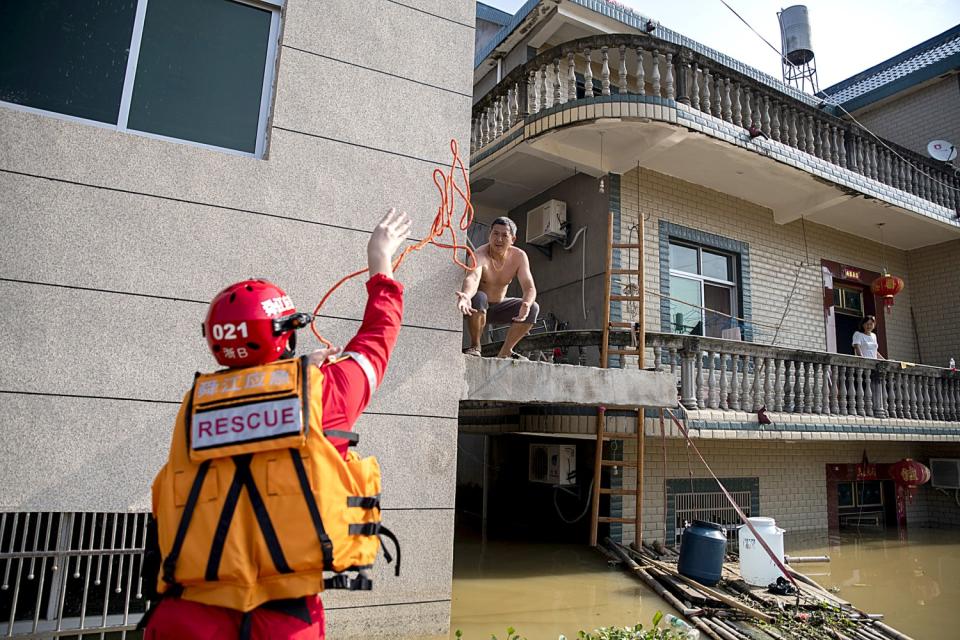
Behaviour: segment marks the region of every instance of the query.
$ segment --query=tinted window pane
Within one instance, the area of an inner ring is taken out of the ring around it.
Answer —
[[[699,281],[675,276],[670,276],[670,312],[671,330],[676,333],[703,335],[703,329],[701,315],[701,290]]]
[[[2,0],[0,4],[0,100],[111,124],[116,124],[124,81],[137,0]]]
[[[698,273],[697,262],[697,249],[670,243],[670,269],[680,271],[697,274]]]
[[[726,255],[714,253],[704,250],[702,253],[702,274],[709,277],[733,282],[732,258]]]
[[[704,289],[705,307],[719,313],[705,311],[706,323],[705,335],[712,337],[722,337],[722,330],[737,326],[731,318],[731,288],[704,283]]]
[[[150,0],[147,6],[143,37],[128,123],[129,128],[248,152],[255,152],[264,72],[272,13],[268,11],[227,0]]]

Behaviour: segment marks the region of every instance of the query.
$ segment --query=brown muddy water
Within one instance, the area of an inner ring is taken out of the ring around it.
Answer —
[[[677,613],[637,579],[618,568],[608,568],[605,557],[585,545],[492,541],[458,540],[455,547],[450,637],[460,628],[465,640],[489,640],[492,633],[502,640],[508,625],[530,640],[556,640],[561,633],[575,639],[577,632],[602,626],[648,624],[655,612]],[[839,588],[838,595],[869,613],[883,613],[887,623],[918,640],[960,638],[960,530],[911,529],[905,541],[894,533],[844,533],[836,537],[784,537],[788,555],[830,555],[830,564],[802,564],[797,567],[825,587]]]

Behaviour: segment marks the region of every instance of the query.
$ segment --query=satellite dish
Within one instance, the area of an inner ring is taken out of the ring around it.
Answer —
[[[957,149],[953,144],[945,140],[933,140],[928,143],[927,148],[928,154],[934,159],[945,162],[952,162],[957,156]]]

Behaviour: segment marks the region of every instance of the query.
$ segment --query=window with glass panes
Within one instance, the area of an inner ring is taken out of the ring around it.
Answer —
[[[0,105],[80,121],[159,138],[176,140],[257,157],[263,156],[279,28],[281,0],[5,0],[0,3]]]
[[[669,244],[670,312],[670,326],[673,333],[722,337],[722,331],[738,325],[732,318],[737,316],[737,267],[735,255],[710,248],[671,240]]]

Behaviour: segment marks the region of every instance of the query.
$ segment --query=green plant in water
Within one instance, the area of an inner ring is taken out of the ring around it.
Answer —
[[[665,616],[659,611],[654,615],[650,629],[644,629],[642,624],[637,624],[632,627],[605,627],[596,629],[590,632],[580,630],[577,636],[577,640],[682,640],[688,636],[681,630],[669,627],[663,629],[659,625]],[[514,628],[508,626],[504,640],[527,640],[518,634]],[[461,640],[463,635],[461,630],[456,630],[455,634],[456,640]],[[491,635],[491,640],[499,640],[498,635]],[[558,640],[567,640],[565,636],[561,635]]]

